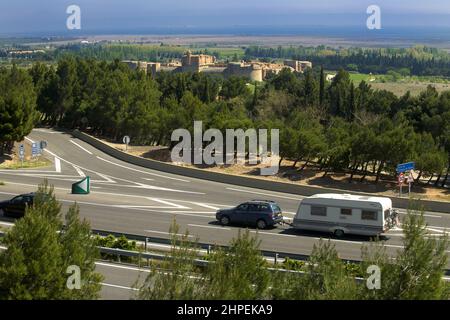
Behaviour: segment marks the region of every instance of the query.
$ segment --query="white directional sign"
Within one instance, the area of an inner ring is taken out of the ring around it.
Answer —
[[[125,145],[127,151],[128,146],[130,142],[130,137],[128,136],[124,136],[123,138],[123,142]]]
[[[22,143],[19,147],[19,157],[21,161],[23,161],[25,153],[24,149],[24,145]]]

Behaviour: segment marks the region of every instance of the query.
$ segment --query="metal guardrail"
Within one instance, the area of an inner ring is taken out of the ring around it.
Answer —
[[[96,235],[105,236],[112,235],[116,237],[123,236],[129,240],[132,240],[150,244],[158,244],[171,245],[172,243],[171,239],[153,237],[149,237],[138,235],[123,233],[100,230],[92,230],[92,233]],[[261,250],[262,255],[267,258],[271,258],[275,260],[288,258],[290,259],[304,261],[308,260],[309,255],[292,253],[277,251]],[[228,246],[213,244],[214,243],[197,242],[196,244],[198,248],[209,251],[213,248],[222,248],[226,249]],[[357,260],[341,259],[344,261],[350,263],[361,263]]]
[[[118,257],[120,263],[120,257],[125,257],[138,258],[150,260],[157,260],[161,261],[171,259],[169,255],[155,253],[125,250],[116,248],[98,247],[100,253],[114,255]],[[97,230],[92,230],[92,234],[103,236],[112,235],[116,237],[125,236],[128,240],[143,241],[141,242],[164,244],[170,245],[172,244],[170,239],[147,237],[136,235]],[[261,251],[264,257],[274,257],[274,264],[276,265],[279,258],[283,259],[288,258],[295,260],[306,261],[309,256],[305,255],[286,253],[278,253],[271,251]],[[198,243],[198,247],[205,248],[209,251],[213,248],[228,248],[225,246],[220,246]],[[198,259],[194,259],[194,264],[203,267],[207,266],[210,262],[206,260]],[[358,264],[362,261],[350,260],[341,259],[345,262]],[[445,269],[445,276],[450,277],[450,269]],[[284,269],[271,268],[267,269],[274,271],[279,270],[283,271]],[[289,272],[302,273],[301,271],[284,270],[284,271]],[[4,237],[4,232],[0,232],[0,238]],[[0,246],[0,250],[7,248]]]

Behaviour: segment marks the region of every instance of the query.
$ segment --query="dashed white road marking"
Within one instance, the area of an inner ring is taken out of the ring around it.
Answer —
[[[201,228],[205,228],[216,229],[230,231],[232,230],[230,228],[214,226],[209,226],[193,224],[188,224],[188,226]]]
[[[293,197],[278,195],[270,193],[259,192],[242,189],[234,188],[227,187],[226,189],[233,191],[236,191],[249,193],[262,195],[271,197],[275,197],[280,198],[294,200],[300,201],[304,198]]]
[[[94,154],[79,144],[73,141],[74,140],[69,140],[70,142],[78,147],[87,153],[91,155]]]

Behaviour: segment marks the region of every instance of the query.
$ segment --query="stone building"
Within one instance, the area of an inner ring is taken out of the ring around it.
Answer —
[[[289,60],[285,60],[284,63],[285,65],[290,67],[294,69],[297,72],[303,73],[307,68],[312,68],[312,62],[308,61]]]
[[[257,64],[254,64],[242,62],[233,62],[228,64],[228,66],[223,73],[225,77],[236,76],[245,77],[252,81],[262,82],[264,78],[263,75],[263,70],[261,66]]]
[[[182,57],[181,62],[182,65],[180,69],[181,72],[200,72],[212,66],[216,63],[216,58],[213,56],[201,54],[197,55],[192,55],[191,51],[187,51],[187,53]]]

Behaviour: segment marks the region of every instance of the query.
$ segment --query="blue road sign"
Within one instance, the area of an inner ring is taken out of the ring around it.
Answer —
[[[32,156],[34,157],[40,154],[41,154],[40,144],[35,142],[33,143],[32,144]]]
[[[399,164],[397,167],[397,171],[398,173],[413,170],[415,169],[415,163],[413,162],[408,162],[410,163]]]

